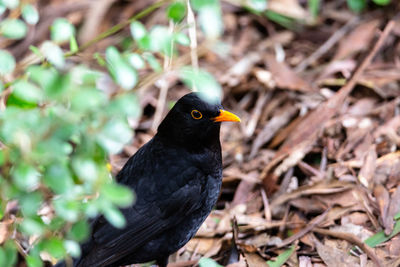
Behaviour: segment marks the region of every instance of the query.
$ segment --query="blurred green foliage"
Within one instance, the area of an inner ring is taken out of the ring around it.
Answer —
[[[136,19],[129,25],[131,34],[119,46],[111,46],[93,55],[100,67],[95,70],[80,64],[74,65],[67,57],[80,50],[75,37],[75,27],[66,18],[56,18],[50,28],[50,40],[44,40],[39,47],[31,46],[30,50],[37,57],[39,64],[27,65],[17,71],[18,64],[11,53],[6,50],[0,50],[0,89],[5,105],[0,111],[0,219],[8,223],[4,242],[0,247],[0,266],[14,266],[17,259],[17,242],[26,251],[25,260],[29,267],[43,266],[41,255],[44,251],[54,259],[64,258],[68,255],[79,256],[80,252],[79,244],[87,238],[90,232],[89,219],[102,215],[116,227],[124,227],[125,220],[119,208],[131,205],[135,200],[134,192],[114,181],[108,166],[108,155],[119,153],[133,137],[133,131],[127,120],[140,117],[139,101],[133,89],[138,85],[140,80],[139,71],[144,69],[161,73],[164,57],[171,58],[179,56],[178,45],[188,46],[191,42],[187,35],[187,1],[164,1],[165,17],[175,26],[156,25],[149,29]],[[7,0],[0,0],[0,14],[10,10],[19,10],[20,18],[4,16],[0,24],[0,36],[10,39],[24,39],[28,30],[27,24],[34,25],[41,21],[34,3]],[[191,1],[195,10],[206,38],[214,39],[222,34],[223,27],[219,1]],[[182,81],[213,97],[221,95],[221,88],[212,75],[203,70],[187,67],[180,70]],[[101,82],[111,76],[119,90],[111,92]],[[206,15],[207,10],[213,12]]]

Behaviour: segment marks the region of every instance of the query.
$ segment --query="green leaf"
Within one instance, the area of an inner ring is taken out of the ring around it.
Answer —
[[[218,38],[223,33],[224,27],[222,19],[221,11],[219,5],[211,5],[209,6],[205,6],[201,8],[198,12],[198,20],[201,28],[207,38],[214,39]]]
[[[364,243],[368,245],[369,247],[373,248],[382,243],[385,242],[393,237],[399,233],[400,233],[400,220],[396,221],[394,228],[391,234],[389,235],[385,235],[384,231],[381,231],[375,234],[364,241]]]
[[[90,228],[86,220],[83,220],[76,222],[72,227],[68,234],[69,238],[73,239],[79,242],[85,241],[89,235],[90,229]]]
[[[25,217],[20,226],[22,231],[25,233],[29,235],[41,235],[43,234],[45,230],[45,226],[40,217],[33,218]]]
[[[120,207],[127,207],[133,204],[134,198],[133,191],[128,188],[118,184],[112,183],[107,185],[102,188],[102,195],[114,204]]]
[[[322,0],[308,0],[308,2],[309,10],[313,18],[316,18],[318,15],[320,8],[320,1]]]
[[[375,4],[384,6],[389,4],[391,1],[392,0],[373,0],[373,1]]]
[[[140,116],[141,112],[139,101],[136,95],[134,94],[128,93],[130,94],[122,94],[118,96],[114,99],[112,100],[107,109],[107,111],[111,114],[127,116],[133,118],[137,118]]]
[[[131,139],[133,135],[131,128],[127,124],[127,123],[121,120],[110,120],[104,127],[97,137],[98,142],[108,153],[113,154],[117,154],[123,149],[124,145],[128,143]]]
[[[71,35],[70,40],[70,52],[72,53],[76,53],[79,49],[76,39],[74,35]]]
[[[27,27],[25,23],[22,20],[18,19],[4,19],[0,24],[0,33],[5,37],[11,39],[20,39],[24,38],[27,32]]]
[[[200,259],[198,263],[199,265],[199,267],[223,267],[223,266],[219,264],[215,261],[214,260],[209,258],[204,258],[204,257]]]
[[[247,2],[250,8],[251,8],[257,11],[261,12],[266,10],[267,8],[267,1],[265,0],[248,0]]]
[[[39,181],[40,174],[39,173],[35,168],[31,166],[26,163],[23,162],[18,165],[17,166],[13,172],[13,180],[16,186],[21,189],[27,191],[32,189],[38,185]]]
[[[69,222],[74,222],[78,220],[81,206],[81,203],[77,202],[78,201],[67,200],[63,198],[59,198],[53,200],[54,207],[57,215]]]
[[[39,20],[39,14],[35,7],[34,6],[30,4],[27,4],[23,6],[22,11],[22,16],[27,23],[33,25],[37,24],[37,23]]]
[[[290,18],[273,11],[269,10],[268,9],[265,13],[266,17],[270,20],[286,28],[293,30],[295,29],[296,23],[294,19]]]
[[[47,60],[56,67],[58,68],[62,68],[64,66],[65,62],[64,56],[63,52],[59,46],[54,43],[50,41],[46,41],[41,45],[41,50]]]
[[[131,34],[134,39],[137,43],[140,49],[145,50],[149,50],[150,48],[150,37],[145,27],[140,22],[136,21],[135,21],[130,24],[130,28]]]
[[[29,267],[42,267],[43,265],[43,263],[39,256],[27,255],[25,259],[28,266]]]
[[[54,237],[53,238],[46,240],[43,241],[43,246],[44,250],[50,253],[54,258],[58,259],[64,256],[66,252],[63,244],[62,240]]]
[[[19,0],[2,0],[1,2],[8,8],[12,10],[18,7],[20,2]]]
[[[79,243],[73,240],[65,240],[64,242],[64,246],[66,250],[67,253],[73,257],[77,258],[80,257],[81,253],[81,251]]]
[[[72,178],[70,171],[64,164],[59,163],[55,163],[46,168],[46,170],[44,176],[44,183],[57,194],[62,194],[70,191],[73,185]]]
[[[59,18],[55,19],[51,27],[51,39],[55,42],[60,43],[64,42],[69,41],[71,37],[75,35],[75,29],[74,27],[67,19],[63,18]]]
[[[347,4],[350,9],[354,12],[358,13],[364,10],[366,6],[366,0],[347,0]]]
[[[115,47],[111,46],[106,49],[106,56],[107,66],[111,74],[115,80],[123,89],[128,90],[133,88],[137,84],[138,80],[138,75],[135,69],[132,68],[122,57],[118,51]]]
[[[214,78],[211,74],[203,70],[197,69],[190,67],[183,67],[180,71],[180,76],[184,83],[193,90],[196,89],[205,100],[212,103],[216,103],[220,102],[222,94],[222,89],[220,85]]]
[[[74,171],[81,180],[86,181],[94,181],[97,179],[98,175],[98,169],[96,164],[93,160],[88,158],[77,157],[73,159],[72,164]]]
[[[190,41],[189,37],[185,34],[180,32],[181,33],[175,33],[173,37],[175,42],[184,46],[188,46],[190,45]]]
[[[9,240],[1,247],[0,245],[0,266],[5,267],[14,267],[17,259],[17,251],[13,240]]]
[[[191,5],[193,9],[197,11],[204,7],[209,6],[216,5],[218,0],[191,0]]]
[[[143,55],[144,59],[148,62],[151,68],[156,72],[161,72],[162,70],[162,68],[160,64],[156,58],[155,58],[153,54],[149,53],[143,53]]]
[[[2,4],[0,1],[0,15],[1,15],[6,11],[6,7],[3,5]]]
[[[5,50],[0,49],[0,75],[5,75],[12,72],[15,68],[16,64],[14,57],[13,58],[12,54]]]
[[[126,225],[126,221],[122,213],[117,208],[111,207],[107,207],[104,211],[104,215],[107,220],[115,227],[118,228],[122,228]]]
[[[43,94],[42,90],[33,84],[23,80],[18,80],[13,86],[13,94],[19,99],[25,101],[23,102],[32,103],[37,103],[42,100],[43,96]]]
[[[22,195],[19,201],[20,206],[23,213],[26,216],[36,215],[37,211],[42,203],[43,198],[40,192],[33,192],[26,194]]]
[[[145,67],[145,62],[139,54],[135,53],[131,53],[127,55],[127,59],[128,61],[131,65],[133,67],[136,69],[141,69]]]
[[[169,5],[166,11],[167,13],[167,17],[172,20],[176,23],[180,22],[185,16],[186,14],[186,5],[182,2],[174,2]]]
[[[166,55],[171,56],[173,53],[173,48],[171,40],[172,40],[172,36],[167,27],[158,25],[154,27],[153,27],[150,32],[150,49],[155,52],[160,52]]]
[[[293,245],[288,249],[284,251],[284,252],[279,255],[275,261],[267,261],[267,264],[271,267],[279,267],[283,265],[290,257],[295,250],[295,245]]]
[[[94,111],[98,109],[105,104],[107,100],[106,95],[102,92],[95,88],[81,88],[81,89],[73,94],[71,101],[71,105],[72,109],[78,111],[82,112],[86,112],[91,110],[95,110]]]

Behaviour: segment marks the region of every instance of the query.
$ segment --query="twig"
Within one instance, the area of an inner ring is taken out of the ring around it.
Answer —
[[[347,32],[359,21],[359,17],[354,17],[354,18],[346,23],[343,27],[338,30],[321,46],[313,53],[307,58],[294,68],[295,72],[301,72],[305,70],[309,65],[313,63],[332,48],[338,41],[342,39]]]
[[[307,224],[307,226],[295,234],[282,241],[283,242],[276,247],[280,248],[286,246],[289,244],[290,244],[296,240],[299,239],[305,235],[309,232],[313,230],[313,228],[314,228],[323,222],[327,215],[330,210],[330,208],[328,208],[325,212],[320,215],[316,217]]]
[[[271,211],[269,204],[269,203],[266,192],[265,191],[263,188],[260,189],[264,207],[264,213],[266,221],[271,222],[272,218]]]
[[[384,266],[372,249],[370,248],[364,243],[356,236],[352,234],[348,233],[341,232],[328,230],[320,228],[315,228],[311,231],[324,235],[328,235],[336,238],[345,240],[357,246],[367,254],[368,256],[377,266],[382,267]]]
[[[187,12],[188,12],[187,16],[187,20],[189,27],[188,31],[189,31],[190,44],[191,54],[191,60],[192,66],[196,69],[198,69],[198,65],[197,48],[197,39],[196,26],[196,22],[193,11],[191,7],[190,0],[187,0]]]

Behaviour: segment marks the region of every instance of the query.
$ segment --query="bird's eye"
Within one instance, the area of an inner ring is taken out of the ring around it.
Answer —
[[[191,112],[191,116],[195,119],[197,120],[202,118],[202,113],[197,110],[192,110]]]

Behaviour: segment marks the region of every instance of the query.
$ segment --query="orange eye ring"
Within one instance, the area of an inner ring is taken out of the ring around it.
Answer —
[[[195,119],[198,120],[202,118],[202,113],[200,111],[196,110],[192,110],[191,112],[191,116]]]

